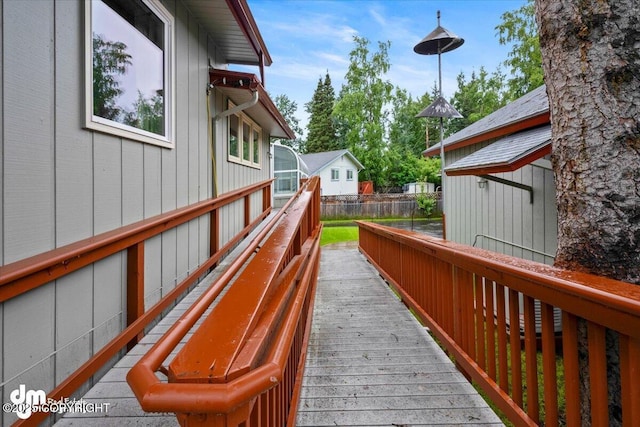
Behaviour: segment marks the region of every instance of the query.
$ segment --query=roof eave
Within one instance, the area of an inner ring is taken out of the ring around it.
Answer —
[[[270,66],[272,63],[272,59],[269,53],[255,21],[246,0],[226,0],[228,6],[252,47],[258,58],[258,64],[251,64],[254,65],[259,65]]]
[[[446,152],[463,148],[481,142],[505,136],[517,132],[538,126],[544,124],[549,123],[550,119],[550,114],[548,110],[541,113],[530,116],[487,131],[483,132],[477,134],[456,142],[444,145],[444,151]],[[440,154],[440,144],[436,144],[422,152],[423,156],[428,157],[435,156]]]
[[[458,176],[481,175],[500,173],[507,172],[512,172],[521,168],[526,165],[531,163],[551,153],[551,143],[548,143],[535,150],[530,152],[525,155],[511,161],[478,166],[458,169],[451,169],[445,170],[446,176]]]

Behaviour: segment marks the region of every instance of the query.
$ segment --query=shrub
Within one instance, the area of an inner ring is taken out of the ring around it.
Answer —
[[[434,211],[436,206],[436,202],[435,197],[431,194],[420,193],[416,197],[416,201],[418,206],[423,212],[425,216],[430,216]]]

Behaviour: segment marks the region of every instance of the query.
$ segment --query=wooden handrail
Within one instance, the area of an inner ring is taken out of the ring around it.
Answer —
[[[248,195],[270,187],[272,180],[266,180],[247,187],[226,193],[216,198],[210,199],[162,214],[88,238],[30,257],[0,267],[0,303],[43,285],[92,263],[98,261],[170,229],[243,198]]]
[[[285,215],[262,243],[258,250],[248,248],[244,253],[250,255],[257,252],[229,287],[225,295],[189,339],[167,368],[161,366],[218,295],[208,290],[141,359],[128,373],[127,380],[144,410],[154,412],[175,412],[182,425],[209,425],[223,416],[225,425],[239,426],[255,417],[271,420],[267,425],[281,425],[296,412],[296,404],[291,399],[298,394],[301,367],[310,326],[309,322],[319,262],[319,235],[321,229],[318,212],[319,179],[313,178],[306,182],[291,205],[284,208]],[[235,276],[235,272],[226,273],[212,287],[223,287]],[[156,372],[168,372],[168,383],[158,379]]]
[[[498,407],[517,425],[535,425],[541,421],[540,408],[544,401],[546,425],[557,425],[559,415],[558,388],[564,388],[566,399],[565,415],[568,424],[581,424],[579,400],[578,322],[585,322],[588,328],[592,400],[591,417],[593,422],[608,420],[604,330],[608,329],[617,333],[620,339],[620,374],[623,409],[622,414],[625,425],[640,425],[640,379],[640,286],[579,272],[573,272],[448,241],[432,238],[421,234],[358,221],[360,229],[360,249],[436,336],[466,374],[481,386]],[[562,313],[562,348],[556,347],[557,329],[554,310]],[[565,383],[558,382],[556,369],[556,353],[563,356]],[[543,383],[538,385],[537,369],[542,371]],[[538,351],[542,352],[542,365],[537,364]],[[538,387],[542,390],[543,398],[538,397]]]
[[[123,348],[138,341],[147,326],[205,274],[227,253],[254,228],[271,213],[270,196],[271,179],[163,214],[44,253],[0,267],[0,302],[29,291],[120,251],[127,250],[127,315],[137,316],[127,319],[127,327],[100,349],[82,365],[47,394],[47,398],[55,400],[70,396]],[[142,293],[141,288],[144,284],[144,241],[176,226],[207,214],[211,220],[211,256],[172,289],[154,305],[145,311],[141,303]],[[253,221],[245,219],[245,227],[220,248],[217,239],[219,224],[218,210],[222,207],[240,200],[246,204],[250,199],[246,196],[261,191],[263,199],[262,211]],[[35,412],[26,420],[19,420],[13,426],[36,425],[49,415],[45,412]],[[282,214],[278,212],[271,222],[275,223]],[[266,234],[262,231],[257,238]]]

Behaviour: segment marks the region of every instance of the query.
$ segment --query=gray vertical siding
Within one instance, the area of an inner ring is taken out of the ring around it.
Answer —
[[[55,99],[53,78],[55,74],[53,59],[55,45],[53,28],[54,4],[50,2],[6,2],[3,7],[3,38],[4,118],[3,122],[4,198],[4,262],[8,263],[54,247],[53,213],[54,209],[53,166],[53,140],[54,118],[52,112]],[[37,25],[24,25],[36,21]]]
[[[476,176],[447,176],[446,183],[447,193],[446,198],[447,238],[462,243],[472,245],[476,240],[476,246],[494,251],[549,264],[553,264],[553,258],[509,244],[478,236],[482,234],[488,236],[551,255],[555,254],[557,246],[557,217],[553,171],[545,166],[540,166],[535,162],[513,172],[494,174],[498,177],[534,187],[534,204],[530,203],[529,192],[506,185],[489,181],[484,189],[479,188]],[[488,144],[484,143],[460,149],[446,154],[446,163],[451,164]]]
[[[176,142],[172,150],[83,129],[84,111],[84,2],[59,0],[47,2],[0,2],[1,27],[0,34],[0,154],[0,266],[211,197],[213,193],[212,163],[210,159],[205,88],[208,81],[209,59],[221,67],[215,44],[180,1],[162,1],[175,18],[176,61],[175,66]],[[126,326],[126,253],[119,253],[0,305],[0,344],[3,351],[0,366],[0,400],[9,402],[9,393],[23,383],[28,388],[50,390],[118,334]],[[202,217],[147,241],[145,248],[145,307],[150,307],[205,260],[209,252],[209,221]],[[216,121],[214,132],[219,194],[270,178],[267,134],[262,148],[262,170],[229,163],[226,159],[226,121]],[[241,202],[222,210],[222,245],[243,227],[243,207]],[[227,107],[225,96],[214,91],[212,115]],[[252,220],[259,214],[262,203],[261,196],[252,196]],[[6,425],[16,420],[11,414],[3,414],[0,424]]]

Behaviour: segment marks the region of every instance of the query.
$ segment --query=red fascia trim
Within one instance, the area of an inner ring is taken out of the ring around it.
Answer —
[[[541,114],[516,122],[497,128],[492,129],[487,131],[453,143],[447,144],[443,147],[445,152],[458,149],[481,142],[504,136],[541,125],[550,123],[550,115],[549,110]],[[422,154],[426,157],[434,156],[440,154],[440,149],[438,145],[425,150]]]
[[[551,145],[550,143],[535,151],[513,162],[507,162],[474,168],[469,168],[445,171],[448,176],[457,176],[480,175],[508,172],[512,172],[542,157],[551,153]]]
[[[228,6],[235,18],[237,22],[253,47],[255,53],[258,55],[261,66],[261,68],[263,64],[269,67],[272,63],[272,59],[266,47],[266,45],[260,33],[246,0],[226,0]]]

